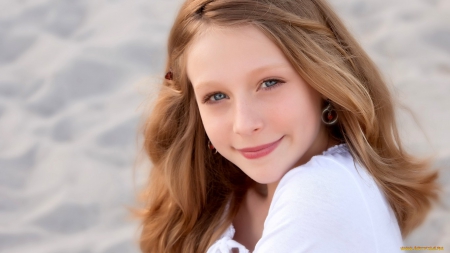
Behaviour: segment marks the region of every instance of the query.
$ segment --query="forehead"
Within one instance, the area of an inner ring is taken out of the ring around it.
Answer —
[[[212,27],[194,39],[187,51],[187,71],[189,78],[194,86],[198,83],[204,80],[216,79],[225,80],[231,76],[250,74],[254,70],[270,66],[279,67],[289,67],[290,64],[278,46],[259,29],[250,25],[246,26],[232,27]]]

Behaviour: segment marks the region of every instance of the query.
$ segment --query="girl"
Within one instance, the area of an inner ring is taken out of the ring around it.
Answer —
[[[142,217],[141,250],[146,253],[189,252],[223,253],[228,252],[400,252],[403,238],[422,222],[433,201],[437,199],[437,172],[429,170],[428,163],[417,159],[405,152],[400,141],[395,120],[393,98],[373,63],[345,28],[324,0],[187,0],[179,12],[168,41],[167,73],[152,113],[144,127],[145,149],[153,164],[148,186],[145,192],[146,207]]]

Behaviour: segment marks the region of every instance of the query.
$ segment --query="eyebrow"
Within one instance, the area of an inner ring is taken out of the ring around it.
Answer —
[[[256,68],[250,71],[250,72],[247,74],[251,76],[259,74],[259,73],[274,69],[288,68],[288,64],[287,66],[286,63],[282,63],[280,64],[264,65]],[[211,80],[206,80],[208,81],[202,81],[197,84],[194,88],[196,90],[200,90],[207,87],[208,86],[214,84],[221,84],[220,82]]]

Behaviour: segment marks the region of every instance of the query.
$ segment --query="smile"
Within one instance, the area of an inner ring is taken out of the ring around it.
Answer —
[[[283,138],[284,136],[278,140],[274,142],[267,144],[255,147],[241,149],[237,149],[242,155],[248,159],[256,159],[267,155],[271,153],[279,144]]]

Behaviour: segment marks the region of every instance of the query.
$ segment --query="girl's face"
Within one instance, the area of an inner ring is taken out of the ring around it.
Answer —
[[[221,28],[213,27],[195,39],[187,51],[187,71],[194,90],[200,113],[208,138],[220,154],[233,163],[256,182],[266,184],[278,182],[287,171],[308,161],[313,156],[322,152],[327,146],[327,138],[326,130],[321,122],[321,95],[307,84],[296,72],[279,48],[259,30],[252,26]]]

